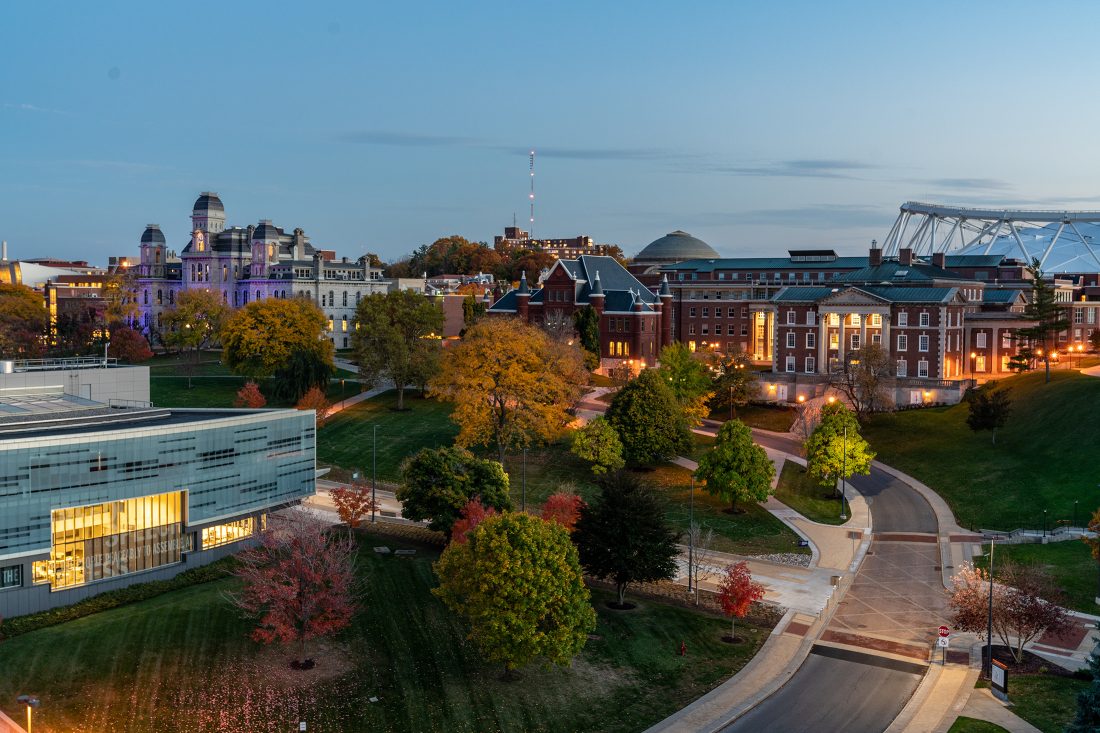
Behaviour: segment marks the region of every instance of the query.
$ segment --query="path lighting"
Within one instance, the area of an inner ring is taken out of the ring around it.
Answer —
[[[17,697],[17,703],[24,705],[26,707],[27,727],[27,733],[32,733],[32,710],[36,708],[41,704],[38,698],[30,695],[21,695]]]
[[[991,680],[992,674],[992,630],[993,608],[993,570],[994,540],[991,536],[989,562],[988,620],[987,623],[987,658],[988,662],[987,673],[987,677]]]
[[[841,488],[841,520],[846,522],[847,516],[845,507],[846,491],[846,487],[844,479],[846,472],[847,446],[846,440],[847,434],[847,427],[845,424],[843,432],[843,450],[842,465]]]
[[[831,395],[830,395],[827,400],[829,404],[833,404],[836,400],[835,396]]]
[[[800,394],[799,394],[797,398],[797,400],[800,404],[805,402],[806,399],[804,395]]]
[[[975,369],[975,363],[977,356],[976,352],[971,352],[970,355],[971,362],[970,365],[971,378],[974,379]]]
[[[1043,536],[1045,541],[1047,534],[1047,510],[1043,508]]]
[[[693,587],[694,541],[693,510],[694,484],[694,475],[692,474],[690,481],[689,510],[689,555],[688,578],[688,591],[692,593]]]

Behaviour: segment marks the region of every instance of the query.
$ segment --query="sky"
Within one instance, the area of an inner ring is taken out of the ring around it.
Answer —
[[[0,4],[0,234],[13,258],[52,256],[105,264],[109,255],[136,255],[144,225],[158,222],[177,252],[189,241],[190,207],[201,190],[220,193],[230,226],[270,219],[288,231],[300,226],[317,246],[354,258],[370,250],[390,261],[450,233],[488,242],[514,220],[528,226],[528,151],[536,150],[536,237],[584,235],[620,245],[629,256],[672,229],[687,230],[727,256],[784,254],[788,248],[822,247],[856,255],[885,236],[904,200],[986,206],[1100,209],[1098,118],[1100,62],[1092,51],[1100,3],[1086,2],[660,2],[385,2],[65,3],[43,2]]]

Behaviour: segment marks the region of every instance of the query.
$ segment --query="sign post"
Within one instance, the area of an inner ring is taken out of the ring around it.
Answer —
[[[938,631],[937,646],[942,649],[941,666],[945,665],[946,655],[946,651],[949,645],[950,629],[945,625],[940,625]]]
[[[997,660],[992,660],[991,669],[991,690],[994,695],[1003,701],[1007,702],[1008,682],[1007,665]]]

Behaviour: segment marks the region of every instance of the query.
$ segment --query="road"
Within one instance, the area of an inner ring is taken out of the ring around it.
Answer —
[[[771,733],[795,733],[815,731],[844,731],[848,733],[880,733],[888,727],[909,700],[926,670],[926,665],[902,661],[853,650],[816,645],[796,674],[776,693],[723,730],[733,733],[767,730]],[[873,468],[870,475],[853,479],[852,484],[867,497],[871,509],[874,532],[937,533],[937,519],[928,504],[918,493],[883,471]],[[797,454],[799,446],[796,440],[754,430],[755,441],[765,446]]]

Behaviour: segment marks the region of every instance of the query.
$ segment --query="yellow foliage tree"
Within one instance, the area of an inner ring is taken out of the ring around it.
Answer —
[[[439,373],[429,384],[430,394],[455,404],[452,418],[461,430],[455,441],[462,447],[495,444],[501,463],[507,450],[548,442],[559,436],[573,418],[569,413],[588,377],[581,351],[576,347],[554,342],[541,330],[515,319],[493,317],[484,319],[469,328],[460,344],[445,350]]]
[[[222,328],[220,338],[223,348],[223,362],[237,374],[254,377],[269,377],[296,352],[302,351],[315,353],[331,366],[333,361],[333,345],[324,335],[327,322],[326,317],[313,302],[305,298],[277,299],[272,298],[251,302],[232,315]]]

